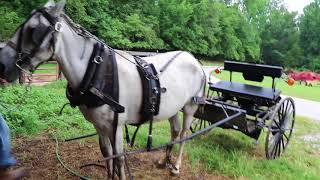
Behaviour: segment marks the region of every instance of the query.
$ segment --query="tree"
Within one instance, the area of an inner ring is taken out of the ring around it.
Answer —
[[[320,69],[320,35],[319,37],[320,31],[320,0],[315,0],[315,2],[311,3],[311,4],[304,8],[304,14],[300,19],[300,29],[301,33],[300,37],[301,45],[304,51],[304,57],[305,55],[304,63],[314,70],[319,69]]]
[[[278,65],[294,67],[300,65],[301,54],[301,50],[299,44],[299,33],[297,25],[295,18],[296,18],[296,13],[289,13],[286,9],[282,8],[276,8],[271,11],[267,21],[264,29],[261,33],[261,37],[262,41],[261,45],[262,53],[262,59],[265,63],[273,65]]]

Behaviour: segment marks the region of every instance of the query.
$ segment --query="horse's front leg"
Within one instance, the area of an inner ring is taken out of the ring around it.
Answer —
[[[123,149],[123,128],[122,130],[123,126],[122,125],[118,125],[116,129],[115,143],[114,152],[115,155],[122,154],[124,152]],[[124,165],[124,156],[120,156],[122,157],[117,158],[115,162],[118,170],[119,179],[122,180],[126,179]]]
[[[99,135],[99,142],[100,148],[102,155],[106,158],[112,156],[113,154],[112,146],[109,138],[107,134],[103,134],[105,135]],[[113,159],[111,159],[106,162],[108,177],[108,179],[112,179],[113,167]]]

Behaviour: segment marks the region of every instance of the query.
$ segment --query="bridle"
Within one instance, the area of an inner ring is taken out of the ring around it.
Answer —
[[[7,44],[16,51],[16,61],[15,63],[18,68],[22,71],[28,74],[32,74],[32,72],[37,68],[31,66],[31,60],[36,54],[39,51],[42,44],[46,38],[50,35],[51,35],[50,43],[53,50],[51,55],[49,59],[50,59],[54,56],[55,52],[55,35],[57,32],[61,32],[61,30],[62,24],[58,21],[58,17],[56,17],[48,13],[46,8],[41,8],[34,11],[20,27],[17,43],[16,44],[10,40]],[[32,37],[32,40],[35,45],[31,50],[24,50],[22,46],[23,46],[24,32],[25,28],[25,24],[37,13],[39,13],[51,24],[48,26],[45,25],[40,22],[38,26],[33,29],[31,37]],[[31,68],[32,67],[30,71],[26,70],[21,67],[26,64],[29,64]]]

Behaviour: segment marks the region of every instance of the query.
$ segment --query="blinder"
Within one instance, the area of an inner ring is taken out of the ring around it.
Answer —
[[[60,28],[58,31],[57,28],[57,23],[61,29],[61,25],[58,21],[58,18],[55,17],[49,14],[46,10],[46,8],[40,8],[30,15],[26,21],[24,22],[28,22],[28,20],[32,18],[36,13],[41,13],[41,15],[47,19],[50,24],[49,26],[40,23],[39,25],[32,29],[31,34],[31,38],[32,42],[34,45],[33,49],[27,52],[22,48],[24,35],[25,23],[21,25],[21,26],[18,39],[17,44],[15,49],[17,53],[17,57],[16,66],[23,71],[27,73],[31,73],[22,68],[24,67],[22,66],[31,65],[31,60],[39,50],[44,40],[51,34],[52,36],[50,42],[53,48],[52,56],[48,59],[51,59],[54,54],[55,50],[54,49],[54,32],[60,32]],[[37,67],[32,67],[31,71],[32,71]]]
[[[49,31],[53,31],[52,30],[51,26],[48,27],[43,24],[40,24],[32,30],[32,39],[33,43],[37,46],[40,46],[44,39],[47,35]]]

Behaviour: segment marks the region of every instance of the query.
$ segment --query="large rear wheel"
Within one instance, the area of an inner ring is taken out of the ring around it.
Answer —
[[[267,132],[265,148],[266,154],[267,159],[275,159],[281,156],[284,152],[287,147],[291,137],[293,131],[295,118],[295,105],[293,99],[289,97],[283,99],[278,103],[271,116],[270,119],[271,122],[268,127],[268,132]]]

